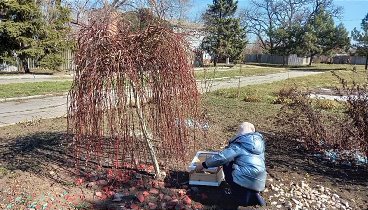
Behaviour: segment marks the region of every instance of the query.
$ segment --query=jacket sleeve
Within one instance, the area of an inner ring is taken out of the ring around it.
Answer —
[[[214,155],[210,158],[205,161],[205,165],[208,167],[217,167],[225,164],[230,162],[234,160],[234,159],[239,153],[237,152],[238,148],[236,145],[231,145],[227,148],[226,148],[218,154]]]

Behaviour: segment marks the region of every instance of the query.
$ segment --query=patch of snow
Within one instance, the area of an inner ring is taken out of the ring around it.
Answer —
[[[320,94],[310,94],[310,98],[322,99],[331,100],[343,101],[347,101],[348,100],[348,96],[338,96],[334,95]]]
[[[185,119],[183,123],[184,123],[186,127],[193,128],[199,128],[203,130],[207,130],[209,129],[209,125],[208,122],[203,122],[203,123],[195,121],[196,120],[190,119]],[[176,121],[176,125],[179,125],[180,124],[180,120],[178,119],[174,120]]]
[[[345,150],[341,151],[335,150],[330,149],[332,150],[326,150],[323,155],[324,157],[328,159],[332,162],[337,162],[335,161],[340,160],[344,157],[351,157],[356,165],[363,165],[368,164],[368,157],[361,152],[357,151]],[[320,155],[314,155],[317,156],[322,156]],[[351,162],[348,163],[351,164]]]

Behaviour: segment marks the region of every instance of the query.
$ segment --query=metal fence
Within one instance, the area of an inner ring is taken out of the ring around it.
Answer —
[[[353,56],[344,55],[340,56],[334,56],[332,60],[333,63],[336,64],[344,64],[361,65],[365,65],[366,61],[366,57],[358,56]]]
[[[283,56],[266,54],[249,54],[251,55],[247,55],[245,59],[246,62],[261,63],[277,64],[294,65],[308,65],[309,63],[309,58],[307,57],[299,57],[296,55],[295,54],[287,56]]]
[[[59,70],[64,71],[69,71],[70,73],[74,71],[75,69],[75,65],[73,59],[74,54],[72,50],[66,50],[61,53],[63,58],[63,63],[60,67]],[[21,70],[19,69],[22,69],[21,63],[17,57],[13,57],[13,62],[6,62],[0,63],[0,72],[16,72]],[[34,59],[29,58],[28,60],[27,58],[27,64],[29,68],[30,69],[34,69],[38,68],[37,61]]]

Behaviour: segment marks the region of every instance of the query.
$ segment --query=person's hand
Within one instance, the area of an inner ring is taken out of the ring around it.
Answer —
[[[199,172],[203,171],[204,167],[203,168],[202,164],[198,164],[198,166],[197,164],[194,170],[195,172]]]

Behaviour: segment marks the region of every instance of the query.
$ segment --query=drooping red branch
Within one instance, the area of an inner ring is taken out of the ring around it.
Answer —
[[[152,23],[138,30],[115,13],[111,14],[80,30],[75,61],[77,68],[72,88],[69,94],[68,127],[69,133],[73,135],[73,143],[76,160],[97,163],[101,166],[120,168],[127,166],[139,168],[141,164],[154,164],[149,149],[153,149],[161,164],[168,162],[172,165],[186,161],[193,155],[196,149],[196,129],[199,110],[199,95],[188,55],[189,51],[184,37],[163,24]],[[147,145],[148,139],[152,146]]]

